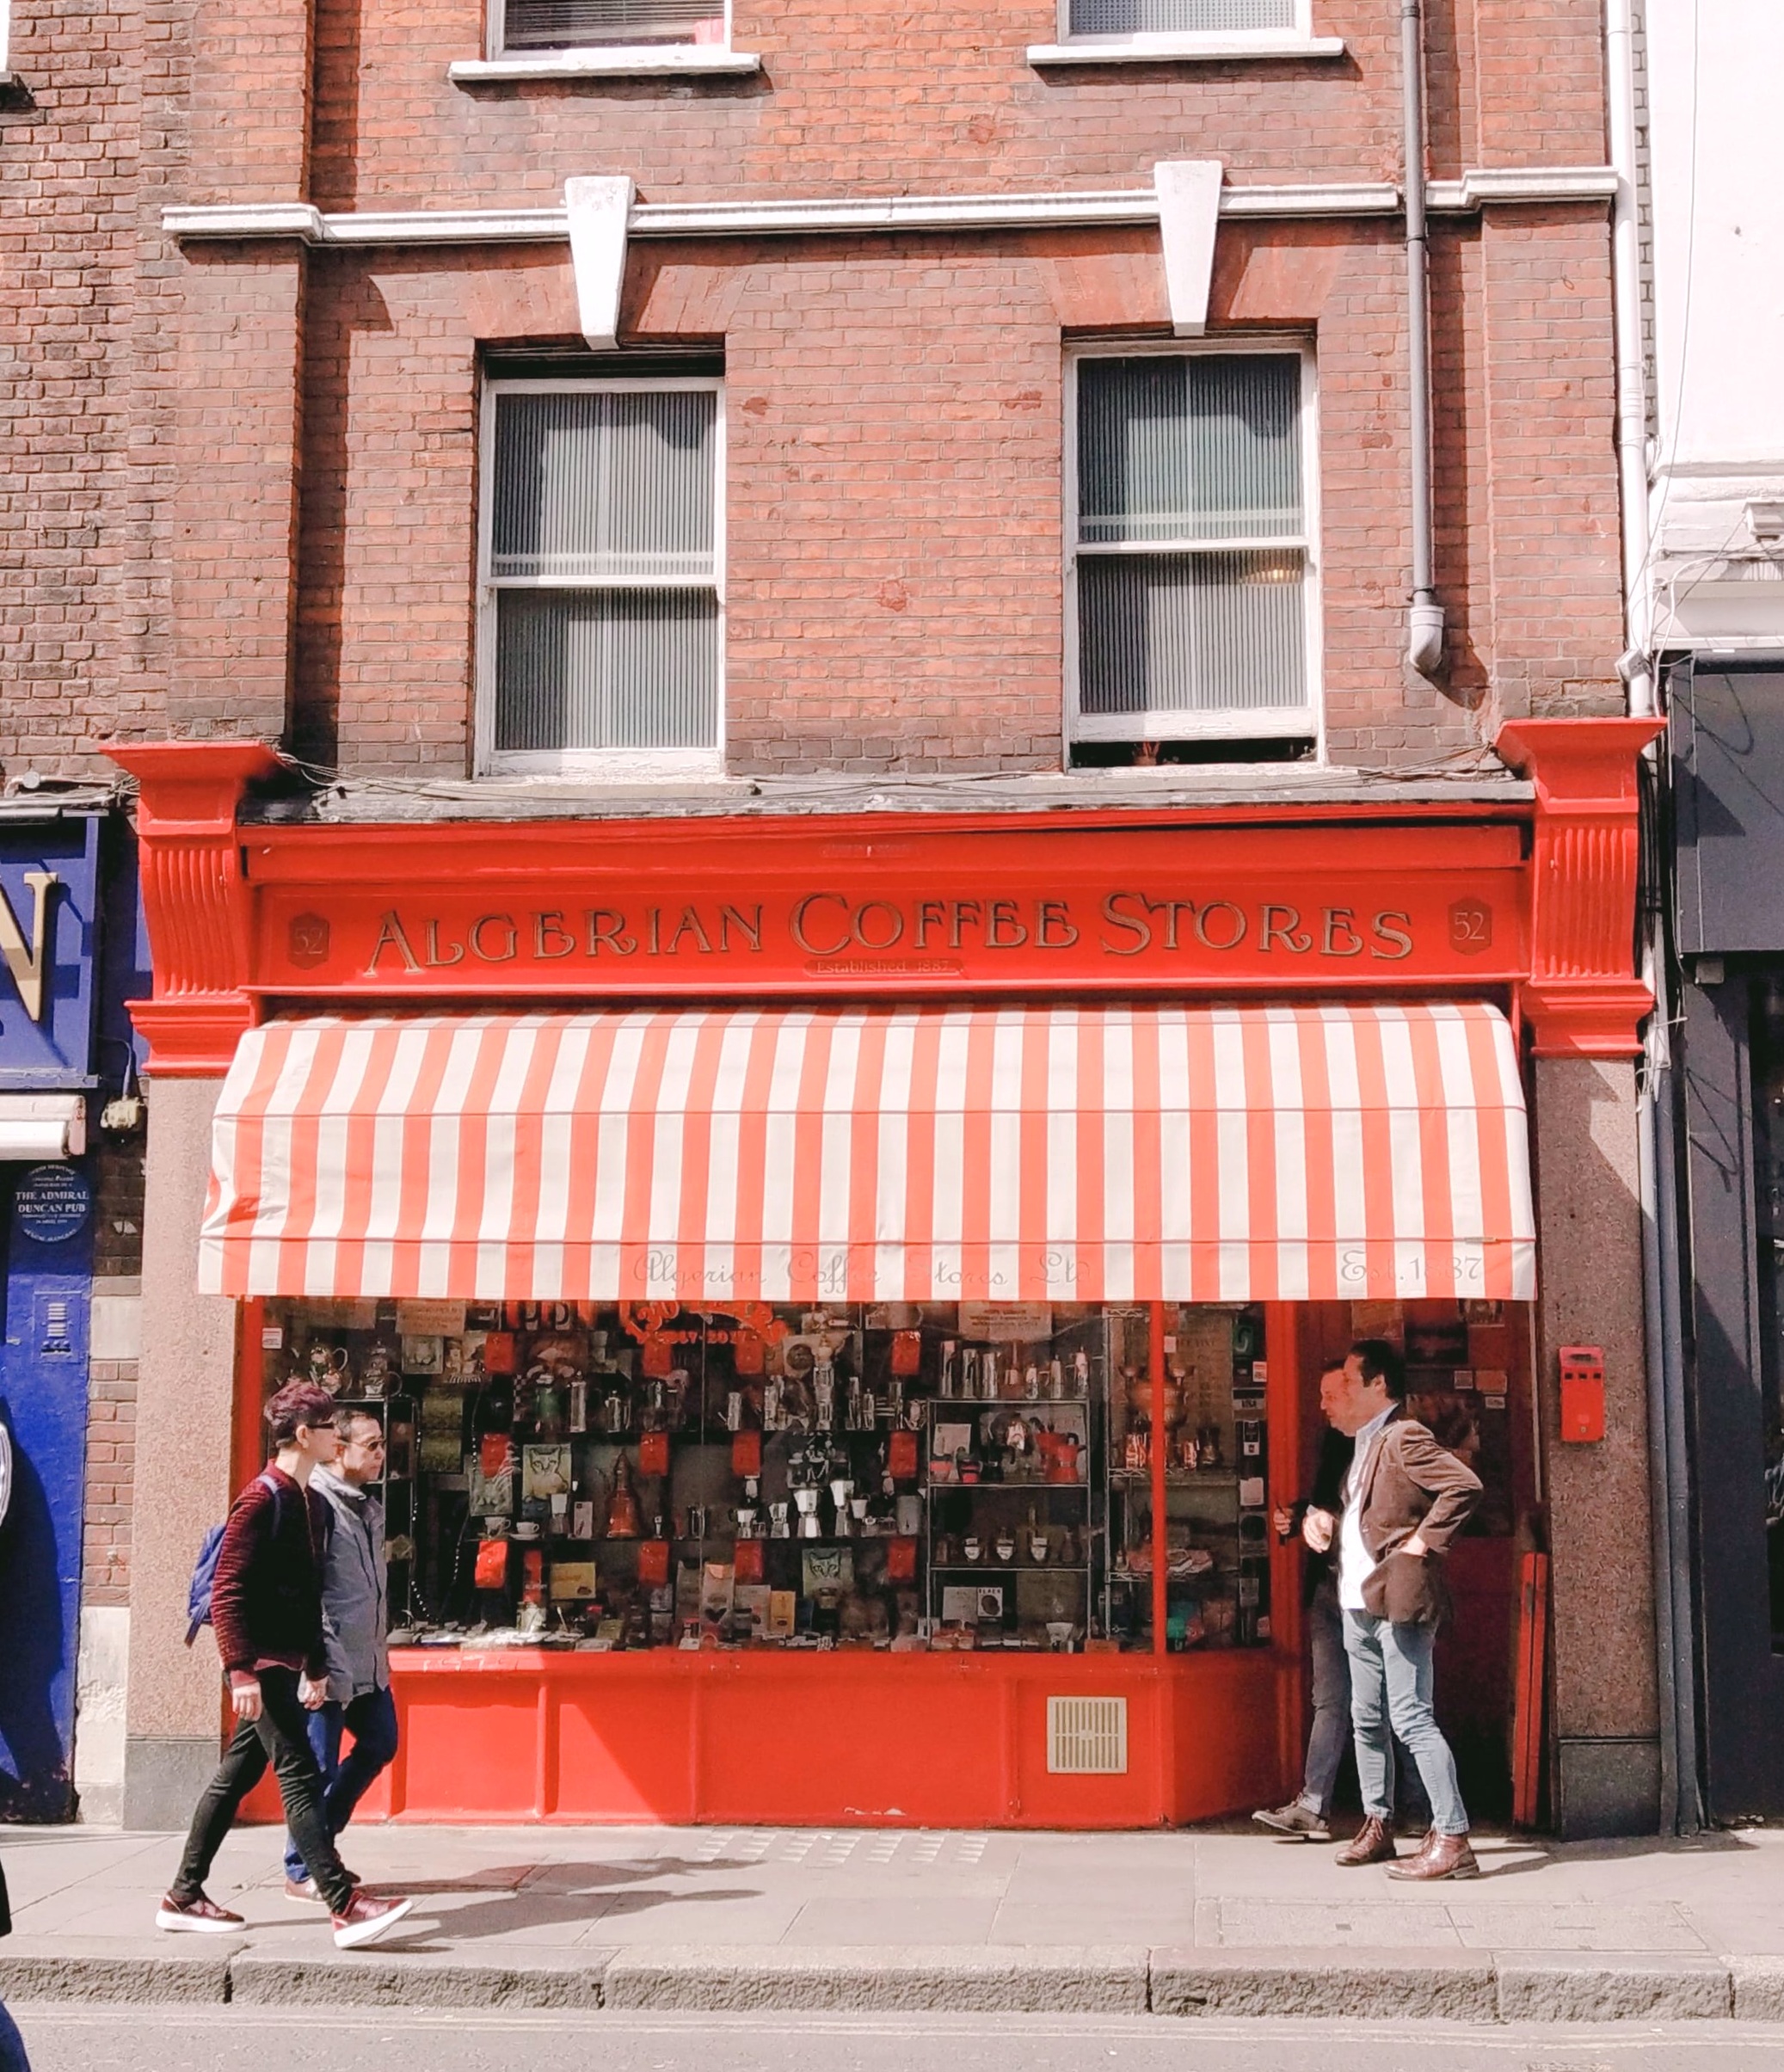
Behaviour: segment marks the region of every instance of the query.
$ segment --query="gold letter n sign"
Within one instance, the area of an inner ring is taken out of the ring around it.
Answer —
[[[34,1022],[42,1022],[46,1005],[46,955],[51,888],[59,882],[57,873],[33,870],[23,874],[24,882],[30,888],[34,902],[28,944],[3,889],[0,889],[0,950],[27,1012]]]

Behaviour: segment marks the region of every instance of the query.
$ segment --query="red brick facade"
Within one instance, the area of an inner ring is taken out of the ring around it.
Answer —
[[[350,775],[464,776],[471,766],[478,391],[485,349],[577,341],[569,249],[556,243],[311,249],[281,239],[177,244],[158,228],[162,204],[312,202],[334,212],[555,206],[567,175],[629,172],[644,201],[1147,188],[1158,159],[1218,156],[1231,187],[1399,179],[1398,17],[1363,0],[1315,0],[1314,32],[1345,40],[1344,58],[1037,68],[1024,52],[1056,34],[1050,0],[848,11],[738,0],[732,42],[763,58],[753,77],[453,84],[446,67],[483,49],[475,4],[398,11],[206,3],[118,22],[116,66],[27,13],[14,39],[28,108],[10,111],[5,304],[15,330],[9,394],[34,457],[9,489],[7,763],[90,768],[83,748],[103,735],[259,733]],[[1049,769],[1061,761],[1061,366],[1074,336],[1156,337],[1169,326],[1156,231],[1114,228],[632,242],[621,339],[723,346],[727,376],[727,762],[735,773]],[[1589,199],[1440,214],[1432,256],[1439,593],[1449,614],[1449,674],[1435,690],[1402,666],[1407,556],[1404,284],[1398,218],[1329,215],[1222,224],[1209,328],[1301,334],[1317,347],[1327,753],[1340,764],[1431,764],[1487,742],[1505,716],[1615,710],[1619,636],[1608,240],[1604,204]],[[1594,0],[1467,0],[1430,11],[1430,171],[1596,165],[1604,154]]]

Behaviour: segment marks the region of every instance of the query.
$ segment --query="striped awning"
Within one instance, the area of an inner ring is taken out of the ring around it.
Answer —
[[[216,1110],[213,1177],[201,1237],[200,1286],[228,1294],[605,1299],[1183,1300],[1532,1296],[1535,1275],[1525,1114],[1514,1041],[1501,1014],[1484,1004],[1393,1005],[731,1008],[275,1019],[243,1037]]]

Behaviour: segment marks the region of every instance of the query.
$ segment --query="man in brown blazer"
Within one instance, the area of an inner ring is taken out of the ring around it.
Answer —
[[[1350,1669],[1352,1725],[1365,1816],[1363,1828],[1336,1860],[1344,1866],[1394,1861],[1393,1743],[1397,1737],[1412,1755],[1431,1805],[1434,1823],[1416,1857],[1389,1870],[1393,1878],[1429,1880],[1478,1875],[1452,1755],[1432,1711],[1432,1647],[1448,1600],[1441,1573],[1442,1558],[1482,1493],[1479,1479],[1404,1410],[1405,1371],[1398,1352],[1383,1340],[1362,1340],[1353,1346],[1344,1365],[1343,1387],[1327,1393],[1327,1414],[1335,1428],[1353,1436],[1356,1448],[1338,1513],[1309,1509],[1302,1534],[1317,1552],[1337,1548],[1339,1601]]]

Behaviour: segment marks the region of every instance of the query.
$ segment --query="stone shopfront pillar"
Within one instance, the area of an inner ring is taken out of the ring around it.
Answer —
[[[154,998],[132,1004],[132,1020],[149,1044],[149,1096],[129,1663],[122,1816],[126,1828],[182,1828],[218,1756],[224,1709],[215,1648],[206,1637],[189,1651],[183,1646],[190,1574],[206,1529],[225,1517],[231,1496],[238,1305],[197,1293],[198,1239],[210,1171],[212,1117],[234,1047],[256,1013],[247,989],[250,953],[241,917],[242,864],[235,815],[244,787],[277,768],[274,754],[259,741],[210,744],[196,759],[180,743],[118,747],[111,753],[143,786],[137,815],[144,895],[154,972]]]
[[[129,1829],[181,1828],[218,1756],[221,1688],[214,1647],[206,1639],[189,1651],[183,1646],[188,1589],[195,1555],[207,1528],[225,1516],[231,1497],[237,1310],[234,1301],[195,1293],[194,1264],[210,1164],[210,1126],[220,1080],[172,1078],[151,1082],[145,1180],[142,1331],[138,1388],[137,1461],[123,1821]]]
[[[1565,1839],[1656,1832],[1659,1812],[1659,1739],[1648,1454],[1635,1073],[1639,1025],[1652,1000],[1633,971],[1638,835],[1635,757],[1659,728],[1651,720],[1517,722],[1501,729],[1497,749],[1535,783],[1530,969],[1520,1001],[1530,1028],[1539,1261],[1536,1377],[1551,1569],[1550,1804],[1553,1823]],[[1581,1343],[1603,1350],[1606,1377],[1605,1436],[1585,1444],[1564,1441],[1559,1429],[1559,1349]]]

